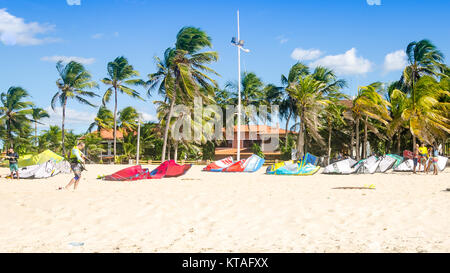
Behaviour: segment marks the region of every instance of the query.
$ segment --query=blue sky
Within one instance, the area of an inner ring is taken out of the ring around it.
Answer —
[[[0,0],[0,60],[0,91],[4,92],[11,86],[21,86],[27,89],[38,106],[48,109],[52,95],[57,91],[55,83],[58,77],[55,67],[55,60],[70,57],[83,61],[95,80],[99,80],[106,76],[106,64],[118,56],[125,55],[144,78],[155,70],[154,55],[161,56],[166,48],[173,45],[178,31],[182,26],[193,26],[202,28],[212,37],[213,47],[219,54],[219,61],[211,66],[222,76],[216,79],[222,87],[226,82],[237,78],[237,49],[230,44],[231,37],[236,35],[236,10],[240,9],[241,37],[252,52],[242,54],[241,64],[244,71],[255,72],[266,83],[280,84],[280,77],[298,60],[313,65],[325,65],[333,68],[350,84],[344,91],[351,95],[355,94],[358,85],[365,85],[375,81],[391,81],[399,78],[404,61],[404,50],[409,42],[426,38],[431,40],[446,56],[450,55],[449,1],[380,0],[278,1],[196,1],[92,0]],[[79,133],[84,132],[95,115],[97,109],[87,107],[71,101],[68,106],[68,127]],[[119,109],[132,104],[149,119],[155,118],[155,110],[153,101],[159,99],[156,94],[143,103],[123,96],[119,97]],[[59,114],[51,112],[52,117],[44,122],[48,124],[60,124]],[[107,89],[100,84],[99,95]],[[94,103],[100,106],[100,99],[95,99]]]

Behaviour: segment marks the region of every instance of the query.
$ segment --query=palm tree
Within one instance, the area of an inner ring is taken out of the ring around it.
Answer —
[[[378,91],[382,85],[379,81],[366,86],[359,87],[357,96],[353,101],[353,105],[351,109],[356,127],[356,150],[357,160],[360,159],[359,147],[360,143],[360,132],[359,125],[361,121],[364,123],[364,134],[363,157],[365,157],[365,148],[367,144],[367,133],[369,129],[380,136],[377,129],[369,123],[369,118],[376,120],[386,125],[392,119],[389,115],[388,107],[390,107],[390,103],[382,98],[381,94]]]
[[[117,112],[118,96],[118,92],[126,94],[131,97],[143,100],[140,96],[139,92],[129,87],[132,86],[141,86],[145,84],[144,80],[138,79],[131,79],[134,77],[139,75],[138,71],[134,70],[133,66],[129,64],[127,59],[122,56],[117,58],[113,61],[108,63],[107,68],[109,78],[105,78],[101,81],[109,87],[106,91],[103,96],[103,105],[110,101],[112,95],[114,94],[114,117],[113,138],[114,156],[116,159],[116,144],[117,122]]]
[[[62,108],[62,125],[61,129],[62,137],[62,153],[65,157],[65,128],[66,108],[69,99],[74,99],[83,104],[95,107],[87,98],[92,98],[98,96],[95,92],[85,90],[88,89],[97,88],[98,84],[91,79],[91,74],[85,69],[83,65],[74,61],[69,62],[68,64],[64,66],[62,61],[59,61],[56,66],[60,78],[55,82],[59,90],[53,97],[51,103],[52,108],[55,112],[56,103],[58,102]]]
[[[5,142],[9,142],[10,147],[14,146],[13,145],[13,131],[18,132],[23,125],[30,121],[28,116],[32,114],[33,103],[29,101],[23,101],[29,96],[28,92],[24,89],[20,87],[11,87],[6,91],[8,92],[0,94],[0,98],[2,105],[0,108],[0,119],[6,123],[6,133],[7,137]]]
[[[287,138],[288,140],[288,127],[291,117],[297,113],[296,104],[295,102],[286,90],[286,89],[293,85],[297,82],[299,78],[310,74],[309,68],[305,64],[298,62],[293,65],[289,71],[288,76],[282,75],[281,78],[281,82],[284,87],[281,94],[280,93],[281,100],[279,104],[280,106],[280,115],[286,119],[285,132],[286,130],[285,137],[286,140],[285,145],[285,149],[288,144]]]
[[[167,48],[164,53],[164,58],[162,61],[159,57],[155,56],[156,65],[158,70],[154,73],[148,74],[149,80],[146,84],[148,87],[148,93],[147,91],[148,96],[151,96],[151,91],[157,88],[159,84],[158,94],[164,97],[164,101],[167,102],[168,99],[173,97],[174,85],[174,80],[170,65],[171,65],[171,59],[173,56],[174,51],[173,48]]]
[[[402,119],[402,114],[407,104],[407,100],[406,96],[394,96],[394,90],[402,88],[400,80],[395,82],[391,83],[388,87],[386,94],[386,100],[391,104],[390,111],[392,122],[390,122],[387,128],[387,134],[390,139],[396,134],[397,138],[397,144],[396,153],[400,155],[401,149],[401,137],[403,129],[408,124]],[[406,91],[402,91],[406,95]]]
[[[100,134],[101,129],[106,129],[108,130],[113,128],[114,121],[113,114],[107,107],[102,105],[103,106],[100,106],[94,121],[88,128],[87,132],[91,132],[96,125],[97,130]]]
[[[309,69],[305,64],[298,62],[291,67],[288,76],[282,75],[281,80],[283,88],[276,89],[269,95],[268,100],[273,103],[276,103],[280,105],[280,115],[286,119],[286,133],[285,137],[287,140],[288,130],[288,125],[291,117],[297,113],[295,100],[290,96],[286,89],[295,85],[299,79],[311,74],[312,76],[315,80],[325,83],[321,92],[324,94],[335,92],[346,86],[346,80],[338,79],[333,70],[320,66],[316,67],[312,74]],[[287,142],[286,140],[285,147],[287,147]]]
[[[43,130],[39,137],[39,148],[40,152],[42,150],[49,149],[58,153],[61,148],[62,137],[61,139],[62,134],[61,130],[59,126],[53,126],[51,125],[48,130]]]
[[[214,100],[217,105],[221,108],[222,112],[222,113],[226,113],[227,106],[231,105],[233,104],[233,100],[231,92],[225,88],[223,89],[216,88],[215,93]],[[223,115],[223,124],[226,124],[227,122],[227,116],[225,115]]]
[[[249,106],[253,106],[257,108],[261,105],[266,103],[267,98],[266,93],[264,89],[264,84],[260,78],[256,74],[252,72],[243,72],[241,79],[241,103],[244,110],[250,111]],[[238,89],[237,84],[232,82],[227,82],[224,88],[235,90],[231,92],[232,98],[232,103],[237,106],[238,102]],[[253,113],[246,112],[245,117],[244,124],[249,124],[250,120],[250,117],[254,117]]]
[[[102,138],[97,134],[91,133],[89,133],[84,136],[84,141],[86,149],[86,152],[90,159],[97,160],[101,160],[101,154],[105,152],[107,150],[103,148],[102,142]]]
[[[29,151],[33,151],[36,148],[31,141],[29,140],[33,138],[33,130],[30,122],[26,122],[21,124],[20,128],[15,132],[16,136],[14,138],[14,149],[20,154],[26,154],[31,152]]]
[[[325,90],[326,84],[313,78],[313,75],[308,75],[304,77],[300,77],[297,83],[286,89],[291,97],[294,99],[297,107],[297,115],[299,116],[300,120],[298,135],[297,146],[298,153],[300,157],[304,155],[305,137],[305,133],[306,129],[319,144],[325,144],[319,133],[318,123],[318,116],[321,111],[329,102],[325,96]]]
[[[339,99],[340,100],[348,97],[339,92],[334,92],[331,94],[327,95],[329,102],[326,106],[323,113],[328,129],[328,139],[327,156],[328,164],[330,164],[331,150],[331,142],[332,136],[333,124],[338,124],[345,125],[344,116],[346,110],[345,106],[339,103]]]
[[[325,67],[320,66],[316,67],[312,74],[314,78],[315,79],[324,83],[325,85],[323,92],[324,91],[327,95],[327,93],[336,92],[341,89],[347,86],[347,85],[346,81],[342,79],[338,79],[335,73],[332,69],[327,68]]]
[[[126,107],[120,111],[119,112],[119,127],[123,130],[124,134],[126,132],[134,132],[137,130],[137,126],[138,126],[137,122],[139,115],[135,108],[129,106],[127,107]]]
[[[41,108],[35,107],[33,107],[31,117],[32,115],[32,121],[34,122],[35,128],[34,127],[35,135],[35,143],[36,147],[38,144],[37,127],[37,123],[39,123],[39,120],[44,118],[48,118],[50,117],[48,113],[48,112]]]
[[[416,83],[422,76],[427,75],[435,76],[440,75],[444,68],[442,62],[444,58],[443,54],[427,39],[423,39],[418,42],[414,41],[408,44],[406,51],[409,65],[404,69],[401,81],[408,89],[412,95],[412,111],[415,111],[416,103]],[[413,132],[413,147],[415,147],[416,140],[416,136]]]
[[[204,97],[201,90],[206,90],[208,94],[214,91],[214,87],[217,87],[217,83],[205,73],[211,73],[219,75],[206,65],[218,60],[218,53],[213,51],[200,51],[207,47],[212,48],[211,38],[203,31],[198,28],[192,27],[184,27],[178,32],[176,42],[174,48],[168,48],[165,52],[165,59],[163,69],[158,63],[158,72],[149,75],[149,80],[147,83],[150,87],[149,92],[159,84],[160,86],[159,90],[164,90],[166,96],[170,103],[169,111],[166,118],[162,154],[161,160],[164,161],[166,151],[170,122],[176,100],[180,97],[183,101],[191,101],[194,96],[199,96]]]
[[[65,148],[70,150],[72,147],[76,145],[79,139],[82,135],[75,134],[73,131],[74,130],[66,130],[65,135],[65,141],[64,139],[65,144]]]
[[[441,86],[433,76],[423,76],[416,82],[415,91],[415,95],[409,95],[397,89],[392,91],[392,98],[404,101],[405,105],[401,114],[402,122],[407,123],[413,135],[419,137],[420,140],[432,144],[440,139],[444,139],[446,134],[450,133],[450,120],[449,116],[450,104],[445,102],[441,102],[440,98],[450,96],[450,92],[441,88]],[[394,126],[392,130],[397,129]]]

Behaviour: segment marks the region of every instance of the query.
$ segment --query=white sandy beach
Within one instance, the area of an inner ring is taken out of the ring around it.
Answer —
[[[319,174],[302,177],[276,176],[265,175],[265,166],[254,174],[216,173],[201,173],[202,166],[195,166],[184,176],[177,178],[128,182],[109,182],[97,180],[97,175],[112,173],[126,166],[102,165],[88,165],[88,171],[84,175],[77,191],[56,191],[57,187],[65,185],[73,175],[65,174],[42,180],[23,180],[19,181],[0,178],[0,252],[450,252],[450,190],[450,168],[437,176],[420,174],[400,173],[340,176]],[[376,190],[332,189],[344,186],[362,186],[374,183]],[[69,246],[73,242],[83,242],[84,246]],[[2,168],[0,173],[3,177],[10,170]]]

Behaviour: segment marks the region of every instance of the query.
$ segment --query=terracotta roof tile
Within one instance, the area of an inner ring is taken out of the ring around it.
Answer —
[[[100,137],[105,140],[113,140],[113,130],[101,129],[100,132]],[[117,130],[116,134],[116,138],[119,139],[123,139],[123,134],[121,130]],[[92,134],[98,134],[98,130],[94,131],[93,130]],[[84,139],[84,137],[83,137],[79,139]]]

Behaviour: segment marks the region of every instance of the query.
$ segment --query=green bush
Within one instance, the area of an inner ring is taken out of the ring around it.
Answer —
[[[261,146],[256,143],[253,143],[252,148],[251,147],[252,152],[262,158],[265,158],[265,156],[263,152],[262,151]]]

